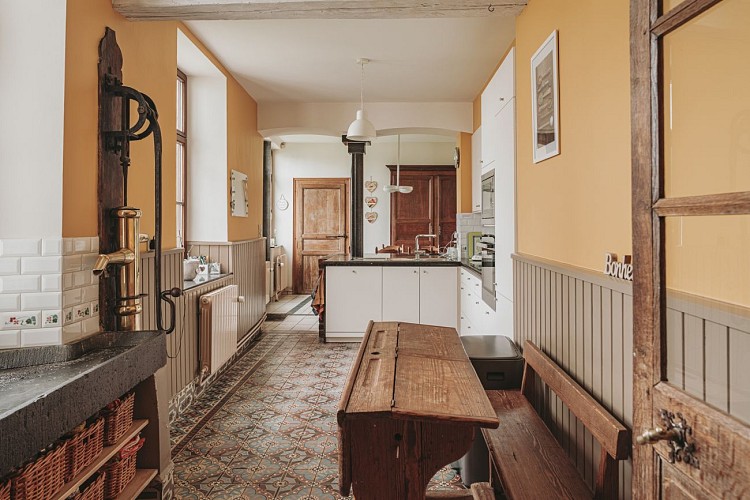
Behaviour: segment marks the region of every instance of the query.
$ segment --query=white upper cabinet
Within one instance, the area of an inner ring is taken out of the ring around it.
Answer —
[[[481,150],[481,139],[482,127],[480,126],[474,133],[472,136],[472,212],[477,213],[481,212],[481,177],[482,173]]]
[[[514,63],[515,51],[513,47],[509,52],[481,95],[481,122],[482,126],[481,151],[482,172],[485,172],[492,168],[500,153],[499,135],[501,132],[497,127],[494,119],[500,112],[515,96],[515,67]]]

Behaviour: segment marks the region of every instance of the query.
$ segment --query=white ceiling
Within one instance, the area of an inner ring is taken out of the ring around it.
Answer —
[[[333,19],[210,21],[187,21],[187,25],[205,44],[259,103],[284,102],[355,102],[359,100],[360,66],[354,61],[361,56],[372,60],[365,68],[365,102],[470,102],[477,96],[514,38],[514,16],[426,19]]]

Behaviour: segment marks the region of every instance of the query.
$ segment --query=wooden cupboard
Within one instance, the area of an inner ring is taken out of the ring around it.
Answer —
[[[391,194],[391,245],[400,245],[413,250],[417,234],[434,234],[438,236],[439,246],[443,247],[449,244],[453,233],[456,229],[456,171],[454,166],[425,166],[401,165],[400,184],[412,186],[413,192],[406,194]],[[396,184],[396,165],[387,165],[391,172],[391,183]],[[419,245],[427,245],[432,243],[425,241]]]

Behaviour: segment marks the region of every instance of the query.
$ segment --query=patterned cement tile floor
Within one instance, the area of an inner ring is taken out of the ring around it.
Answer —
[[[184,499],[338,499],[337,442],[335,412],[345,380],[357,350],[358,344],[319,344],[316,332],[302,329],[281,329],[282,322],[265,322],[262,334],[249,351],[221,376],[173,425],[172,432],[175,490],[175,498]],[[448,467],[436,474],[430,487],[436,489],[461,489],[459,477]]]

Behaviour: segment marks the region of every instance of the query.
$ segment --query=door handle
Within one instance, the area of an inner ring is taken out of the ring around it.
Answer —
[[[658,426],[653,429],[648,429],[636,438],[636,442],[641,445],[652,444],[662,441],[666,441],[669,448],[669,463],[682,462],[695,468],[700,469],[700,461],[696,454],[697,449],[694,442],[691,442],[692,431],[691,427],[680,413],[675,414],[669,411],[662,409],[659,413],[664,426],[662,427]]]

